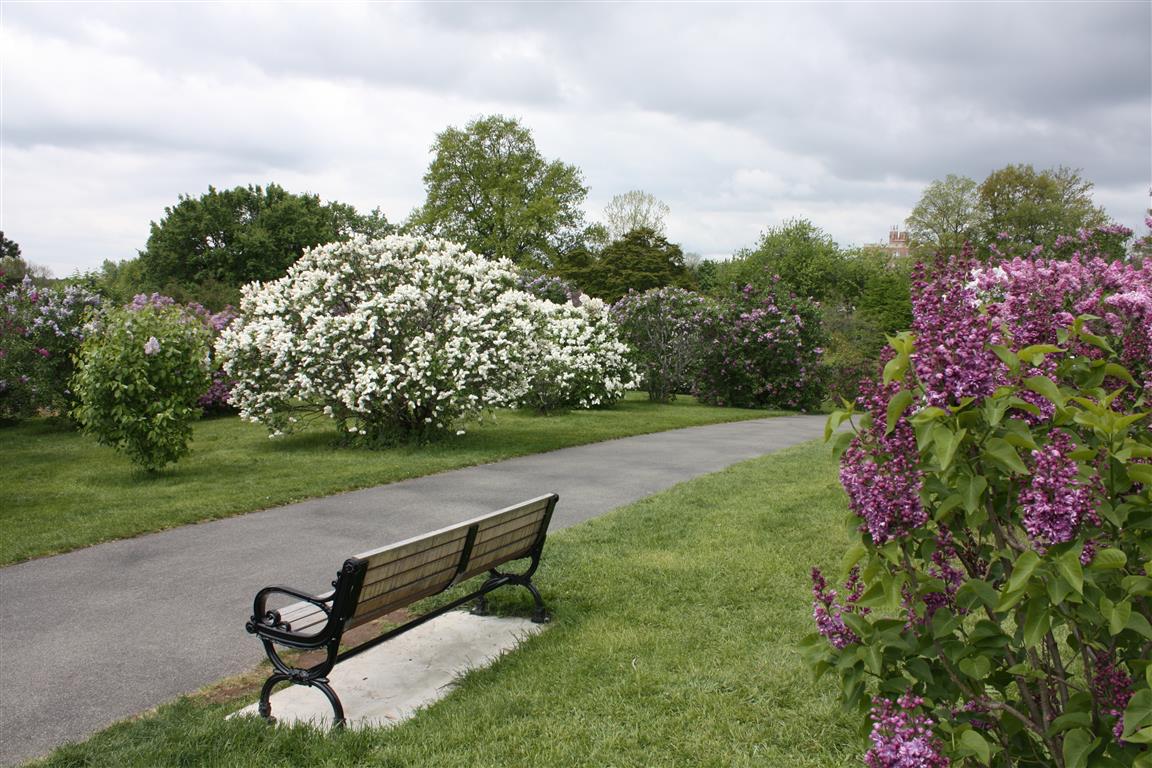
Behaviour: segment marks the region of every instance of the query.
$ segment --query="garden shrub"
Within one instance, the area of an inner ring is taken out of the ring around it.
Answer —
[[[224,372],[217,359],[212,367],[210,384],[205,392],[198,398],[197,403],[205,413],[220,414],[234,413],[236,409],[230,404],[230,399],[233,383]],[[213,342],[237,315],[233,307],[227,306],[224,310],[214,313],[195,301],[182,306],[186,314],[199,320],[208,331]],[[131,311],[138,311],[149,306],[158,307],[181,306],[174,298],[160,293],[136,294],[125,308]]]
[[[613,313],[641,374],[643,387],[653,402],[671,402],[677,394],[690,392],[700,357],[699,315],[705,310],[706,301],[698,293],[675,287],[664,287],[641,292],[631,291],[613,306]]]
[[[1022,257],[983,267],[968,256],[917,271],[912,332],[894,338],[882,379],[869,383],[852,409],[831,416],[829,434],[848,419],[854,428],[840,433],[841,475],[859,537],[842,562],[843,590],[832,589],[819,569],[813,569],[815,634],[805,641],[809,661],[818,673],[836,672],[846,706],[871,715],[869,766],[1026,765],[1083,768],[1087,766],[1152,766],[1152,438],[1152,267],[1106,260],[1087,236],[1069,261]]]
[[[86,318],[91,310],[99,307],[100,301],[96,295],[80,287],[37,287],[28,276],[13,285],[4,286],[0,275],[0,288],[3,292],[3,306],[0,310],[0,419],[21,419],[44,413],[67,413],[76,403],[69,385],[73,372],[73,357],[83,338]]]
[[[564,408],[584,409],[609,405],[623,397],[627,389],[636,386],[637,378],[635,367],[630,360],[628,347],[620,339],[619,330],[607,305],[599,299],[585,297],[579,306],[541,301],[536,302],[537,325],[531,364],[527,369],[528,379],[527,388],[516,404],[545,413]]]
[[[715,405],[754,408],[772,407],[805,410],[818,406],[822,396],[820,362],[824,340],[818,307],[814,302],[784,292],[777,283],[770,289],[759,289],[749,286],[726,295],[700,313],[701,356],[694,392],[701,401]]]
[[[209,387],[209,333],[200,321],[178,307],[146,306],[136,310],[116,309],[102,318],[81,346],[73,385],[80,403],[73,413],[82,427],[100,443],[111,446],[125,453],[131,461],[149,471],[156,471],[186,455],[192,434],[192,425],[201,413],[196,401]]]
[[[294,429],[303,417],[324,414],[351,440],[375,445],[430,437],[450,428],[454,421],[514,402],[522,395],[534,331],[533,298],[515,289],[516,273],[510,261],[486,259],[450,242],[406,236],[370,240],[360,237],[307,250],[282,279],[245,286],[238,319],[223,332],[215,345],[226,373],[236,381],[231,399],[246,419],[266,424],[274,435]]]

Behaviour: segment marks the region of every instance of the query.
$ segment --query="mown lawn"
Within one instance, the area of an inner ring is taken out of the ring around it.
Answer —
[[[488,669],[468,674],[457,690],[407,723],[390,729],[328,734],[304,727],[272,728],[257,720],[225,721],[223,716],[256,697],[251,692],[221,703],[203,696],[185,698],[133,722],[119,724],[84,743],[59,750],[45,763],[50,766],[425,766],[469,768],[527,766],[567,767],[746,766],[833,768],[859,764],[862,748],[850,720],[839,713],[830,679],[814,682],[798,651],[799,640],[811,630],[810,566],[834,568],[847,544],[843,498],[827,447],[808,444],[706,476],[550,537],[538,581],[554,614],[554,624]],[[522,590],[500,590],[493,601],[501,610],[528,611],[530,604]]]
[[[703,406],[686,397],[666,406],[649,403],[642,393],[634,393],[611,409],[569,412],[547,416],[504,410],[482,423],[465,425],[468,433],[428,445],[380,450],[335,447],[336,431],[324,428],[270,441],[264,428],[232,418],[207,419],[196,426],[191,455],[153,477],[139,470],[124,457],[90,438],[44,420],[0,428],[0,455],[4,460],[0,512],[0,565],[194,522],[229,516],[301,500],[518,456],[627,436],[692,426],[765,417],[772,412]]]

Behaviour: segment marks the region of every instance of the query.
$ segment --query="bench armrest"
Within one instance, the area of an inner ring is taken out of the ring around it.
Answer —
[[[326,615],[330,615],[330,605],[335,594],[335,590],[319,595],[313,595],[291,588],[283,586],[269,586],[259,591],[254,599],[252,616],[245,626],[246,630],[252,634],[261,633],[262,630],[273,630],[276,635],[290,632],[290,628],[282,620],[278,610],[267,610],[267,599],[274,594],[283,594],[314,605],[321,609]]]

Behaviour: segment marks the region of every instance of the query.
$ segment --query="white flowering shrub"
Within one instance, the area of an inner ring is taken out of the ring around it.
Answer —
[[[239,319],[221,334],[215,346],[227,375],[236,381],[231,400],[244,418],[267,425],[274,434],[292,430],[304,416],[323,413],[351,438],[374,445],[426,438],[451,427],[453,421],[518,401],[526,379],[525,365],[533,348],[535,300],[514,288],[516,275],[511,262],[487,260],[449,242],[404,236],[368,241],[362,237],[309,249],[284,277],[265,284],[255,283],[244,287]]]
[[[580,305],[556,304],[546,300],[536,300],[537,331],[534,360],[528,370],[529,380],[525,391],[519,402],[519,406],[548,412],[562,408],[590,408],[612,404],[624,396],[625,391],[638,385],[637,371],[630,360],[629,348],[620,339],[619,329],[611,315],[610,308],[602,300],[585,298]]]

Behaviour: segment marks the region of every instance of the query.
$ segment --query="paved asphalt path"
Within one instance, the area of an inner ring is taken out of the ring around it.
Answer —
[[[570,526],[694,477],[820,436],[825,419],[819,416],[794,416],[691,428],[577,447],[453,471],[101,545],[0,569],[0,765],[20,762],[229,675],[250,669],[263,658],[260,644],[243,630],[255,591],[268,584],[281,583],[322,592],[347,555],[436,529],[553,490],[561,496],[551,528]]]

